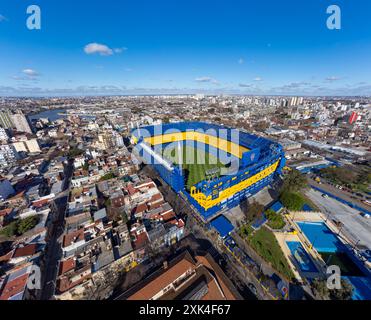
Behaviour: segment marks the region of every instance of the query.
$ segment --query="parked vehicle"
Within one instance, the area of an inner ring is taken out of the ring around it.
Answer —
[[[251,282],[250,284],[249,282],[248,287],[255,296],[257,296],[258,293],[256,288]]]

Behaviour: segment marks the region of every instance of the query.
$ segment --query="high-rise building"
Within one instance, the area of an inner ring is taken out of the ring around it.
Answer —
[[[302,97],[293,97],[290,99],[289,106],[295,106],[302,105],[304,101],[304,98]]]
[[[297,104],[297,98],[296,97],[292,97],[290,101],[289,106],[296,106]]]
[[[12,145],[11,145],[5,144],[7,145],[0,145],[0,168],[10,166],[8,165],[14,164],[17,159],[19,159],[19,156],[17,152]]]
[[[31,134],[33,133],[29,122],[27,118],[22,112],[11,115],[12,121],[16,130],[20,132],[30,133]]]
[[[353,124],[354,123],[358,120],[358,114],[356,112],[352,112],[349,118],[349,124]]]
[[[0,128],[0,141],[7,141],[9,137],[5,129],[1,127]]]
[[[106,132],[98,134],[98,147],[103,150],[118,147],[123,147],[124,145],[123,137],[118,132],[114,131],[106,131]]]
[[[12,121],[11,114],[7,111],[0,111],[0,126],[5,129],[10,129],[14,127],[14,125]]]
[[[122,147],[124,146],[124,142],[123,137],[122,135],[115,131],[113,132],[113,136],[114,142],[116,147]]]

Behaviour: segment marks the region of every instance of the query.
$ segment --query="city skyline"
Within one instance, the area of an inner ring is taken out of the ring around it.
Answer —
[[[336,1],[342,12],[342,30],[329,30],[326,26],[328,4],[318,0],[302,3],[300,7],[293,1],[278,3],[272,1],[256,2],[231,1],[227,4],[221,1],[205,1],[201,4],[195,1],[177,2],[168,1],[135,3],[127,1],[118,2],[110,0],[103,6],[97,1],[90,1],[88,6],[67,0],[58,5],[44,1],[36,1],[41,9],[42,30],[28,30],[26,26],[26,4],[21,5],[5,0],[0,10],[0,68],[0,96],[71,96],[94,95],[191,94],[197,93],[216,94],[269,95],[332,96],[368,96],[371,92],[371,81],[369,77],[371,63],[368,57],[371,48],[370,25],[367,15],[371,4],[358,1],[350,3],[342,0]]]

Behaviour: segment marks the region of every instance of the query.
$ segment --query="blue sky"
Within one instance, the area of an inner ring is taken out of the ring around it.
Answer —
[[[217,93],[308,95],[371,95],[371,1],[367,0],[203,0],[88,0],[16,0],[1,0],[0,8],[0,95],[64,95],[109,94],[192,93],[198,92]],[[32,4],[40,5],[42,16],[42,30],[27,30],[26,25],[26,7]],[[329,30],[326,26],[326,8],[333,3],[342,9],[342,30]]]

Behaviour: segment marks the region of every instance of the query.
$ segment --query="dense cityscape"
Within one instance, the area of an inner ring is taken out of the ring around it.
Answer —
[[[85,97],[79,98],[1,98],[0,139],[1,200],[0,221],[0,300],[52,299],[63,300],[120,299],[162,300],[181,299],[229,300],[250,299],[273,300],[332,299],[370,299],[371,226],[370,219],[370,130],[371,98],[276,97],[196,94],[198,95]],[[144,163],[135,149],[134,129],[178,123],[199,123],[234,128],[277,143],[283,147],[286,162],[281,174],[268,185],[233,207],[221,210],[207,220],[186,197],[172,188],[152,165]],[[338,265],[341,269],[343,290],[324,290],[327,266]]]
[[[336,318],[336,313],[369,311],[371,294],[371,1],[276,0],[153,0],[25,1],[1,0],[0,9],[0,315],[26,318],[61,316],[91,318],[123,317],[130,319],[240,319],[248,317],[265,318]]]

